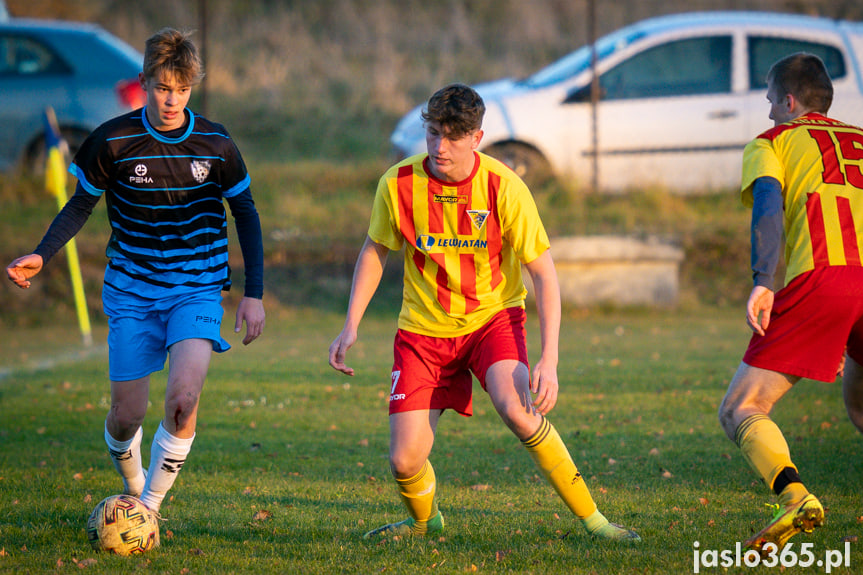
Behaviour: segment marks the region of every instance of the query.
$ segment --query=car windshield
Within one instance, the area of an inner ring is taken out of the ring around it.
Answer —
[[[530,88],[540,88],[552,85],[573,77],[588,68],[591,62],[591,51],[590,46],[584,46],[560,59],[523,80],[518,83]],[[601,60],[620,50],[625,48],[646,35],[645,31],[629,29],[623,29],[599,39],[596,44],[597,59]]]

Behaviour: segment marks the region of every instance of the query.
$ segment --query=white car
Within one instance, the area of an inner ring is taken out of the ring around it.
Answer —
[[[779,58],[798,51],[812,52],[823,59],[833,80],[835,93],[830,115],[848,123],[863,124],[863,83],[859,67],[863,61],[863,24],[797,15],[753,12],[696,12],[649,19],[611,33],[596,42],[599,99],[595,106],[591,103],[592,51],[587,45],[523,80],[507,79],[475,86],[487,105],[481,150],[502,159],[530,183],[548,171],[576,187],[589,189],[595,182],[602,191],[620,191],[656,186],[680,193],[702,193],[739,186],[743,146],[770,126],[765,78],[767,70]],[[398,156],[402,157],[426,151],[420,106],[400,120],[390,139]]]

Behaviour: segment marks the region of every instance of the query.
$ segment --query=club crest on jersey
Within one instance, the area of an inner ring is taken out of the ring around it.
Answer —
[[[211,166],[211,162],[208,160],[193,160],[190,165],[193,177],[199,183],[203,183],[208,177]]]
[[[489,214],[489,210],[466,210],[475,228],[479,231],[481,231],[484,225]]]

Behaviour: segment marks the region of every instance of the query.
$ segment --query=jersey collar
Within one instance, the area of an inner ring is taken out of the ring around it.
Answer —
[[[183,111],[188,114],[188,121],[186,129],[179,136],[171,138],[164,135],[164,133],[157,130],[147,121],[146,106],[141,110],[143,124],[148,133],[158,141],[169,144],[174,144],[182,142],[192,134],[195,122],[195,114],[187,108]],[[179,129],[168,132],[169,133],[177,133]]]

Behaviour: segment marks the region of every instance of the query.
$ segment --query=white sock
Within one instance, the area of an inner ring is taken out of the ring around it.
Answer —
[[[124,493],[136,497],[140,497],[145,485],[145,476],[143,468],[140,448],[143,436],[143,428],[139,427],[132,438],[126,441],[118,441],[111,436],[106,425],[104,435],[105,441],[108,447],[111,458],[117,471],[123,479],[124,487]]]
[[[153,512],[158,512],[164,498],[176,479],[177,475],[182,467],[194,441],[194,437],[186,439],[175,437],[165,430],[161,422],[154,436],[151,451],[149,469],[141,498],[145,505]]]

